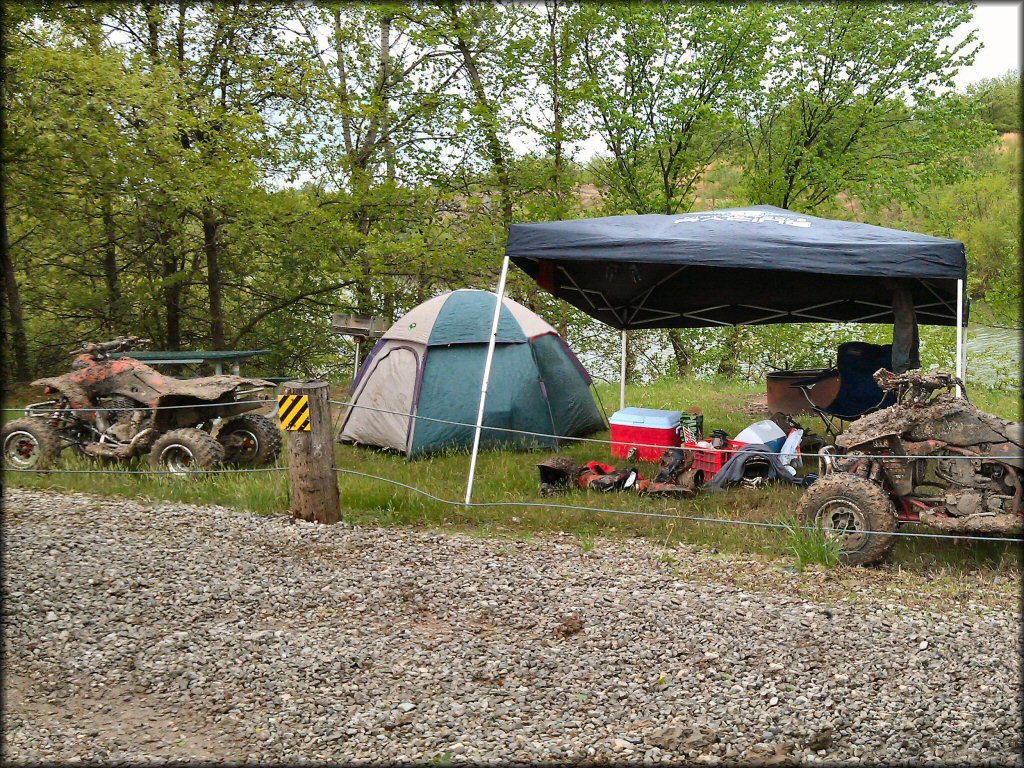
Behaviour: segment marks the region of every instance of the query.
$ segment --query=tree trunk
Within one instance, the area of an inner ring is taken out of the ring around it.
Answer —
[[[161,228],[157,236],[157,245],[160,256],[162,276],[164,282],[162,291],[163,295],[166,327],[165,349],[170,350],[179,350],[181,345],[181,285],[179,281],[179,269],[177,259],[171,249],[170,238],[167,232]]]
[[[632,333],[627,333],[626,342],[626,372],[625,379],[627,383],[633,381],[635,374],[637,357],[636,346],[636,340]]]
[[[691,361],[685,344],[681,337],[678,329],[668,329],[668,336],[675,358],[677,370],[677,377],[683,379],[688,378],[691,373]]]
[[[380,122],[385,162],[386,178],[390,181],[394,181],[395,175],[395,153],[394,146],[390,132],[390,111],[388,99],[390,74],[390,33],[391,17],[385,16],[381,19],[380,38],[380,71],[379,80],[383,86],[380,96],[382,103],[381,108],[382,112]]]
[[[0,265],[3,271],[4,291],[10,319],[11,348],[14,356],[13,367],[14,377],[19,381],[26,381],[29,377],[28,347],[19,289],[13,263],[10,254],[9,236],[7,226],[6,192],[7,173],[0,173]],[[7,35],[0,35],[0,44],[4,48],[0,54],[0,103],[6,105],[7,73]],[[5,141],[7,130],[5,110],[0,107],[0,148],[7,146]],[[6,10],[0,6],[0,27],[5,22]]]
[[[6,204],[3,191],[6,182],[0,181],[0,251],[2,251],[2,265],[4,281],[4,291],[10,319],[10,329],[11,345],[14,358],[13,363],[14,378],[21,383],[29,379],[29,368],[27,338],[18,284],[9,249],[9,239],[7,225]]]
[[[739,359],[740,361],[740,345],[742,329],[740,326],[733,326],[726,331],[724,342],[725,350],[717,367],[717,374],[724,376],[734,376],[740,372]]]
[[[121,313],[121,296],[117,258],[117,234],[110,192],[103,195],[102,214],[105,237],[103,260],[105,282],[107,294],[107,331],[110,336],[116,335]]]
[[[147,0],[142,4],[145,12],[148,36],[147,45],[147,51],[153,64],[158,63],[160,57],[159,44],[160,20],[160,12],[151,0]]]
[[[207,264],[207,279],[209,299],[210,325],[210,335],[212,348],[216,350],[223,350],[225,346],[224,321],[222,310],[222,283],[220,267],[220,259],[219,222],[212,208],[207,208],[203,213],[204,251]]]
[[[559,0],[550,0],[548,7],[548,18],[552,65],[552,81],[551,85],[553,124],[553,172],[552,185],[558,204],[557,208],[560,213],[566,197],[563,187],[563,121],[560,88],[560,57],[558,45],[558,22]]]
[[[483,115],[485,142],[492,166],[498,178],[500,189],[500,202],[503,228],[507,233],[512,222],[513,214],[513,207],[511,191],[511,183],[506,156],[498,134],[497,117],[493,104],[487,97],[475,59],[466,40],[461,33],[457,36],[456,42],[469,78],[474,96]]]
[[[372,267],[369,255],[363,247],[358,255],[361,272],[360,280],[355,288],[357,307],[357,313],[368,314],[373,314],[373,292],[371,282],[371,275]],[[366,206],[362,204],[355,213],[357,226],[360,233],[366,238],[371,230],[372,222]],[[363,190],[364,200],[368,195],[368,190]]]
[[[350,97],[348,92],[344,50],[342,42],[341,5],[334,7],[335,37],[334,41],[338,75],[338,85],[341,104],[341,114],[342,130],[346,154],[352,156],[354,149],[351,126],[351,117],[349,113],[349,105]]]

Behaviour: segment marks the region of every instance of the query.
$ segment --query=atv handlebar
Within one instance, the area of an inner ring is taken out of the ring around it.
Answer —
[[[883,368],[874,373],[873,378],[883,391],[896,392],[899,402],[924,403],[929,399],[932,393],[941,390],[951,391],[958,387],[966,400],[966,388],[963,381],[959,377],[937,370],[927,372],[911,371],[900,374],[893,373]]]
[[[151,339],[146,339],[136,336],[119,337],[110,341],[97,343],[87,342],[80,347],[72,351],[73,355],[85,354],[102,357],[112,353],[132,350],[141,348],[151,343]]]

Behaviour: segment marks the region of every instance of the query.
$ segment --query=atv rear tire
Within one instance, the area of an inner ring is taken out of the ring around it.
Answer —
[[[150,451],[149,462],[154,469],[166,471],[181,475],[185,475],[215,468],[224,461],[224,447],[214,438],[202,430],[195,428],[182,428],[167,432],[155,441]]]
[[[63,447],[63,442],[56,430],[43,419],[34,417],[23,417],[10,422],[0,430],[0,445],[2,449],[3,465],[4,469],[25,470],[34,470],[45,469],[57,459]]]
[[[250,466],[259,466],[272,463],[276,460],[282,449],[282,436],[276,422],[270,418],[260,415],[244,415],[230,420],[221,426],[216,439],[225,447],[225,461]]]
[[[882,487],[866,479],[849,473],[833,472],[810,486],[801,499],[797,511],[801,524],[820,527],[841,536],[843,551],[840,557],[842,563],[853,565],[869,565],[883,560],[895,543],[895,537],[890,534],[896,530],[897,518],[893,505]]]

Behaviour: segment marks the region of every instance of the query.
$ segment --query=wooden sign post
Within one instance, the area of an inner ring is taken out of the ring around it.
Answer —
[[[295,518],[312,522],[335,523],[340,521],[340,498],[335,468],[335,454],[328,399],[328,383],[321,381],[300,382],[294,381],[282,384],[282,393],[278,398],[278,415],[282,428],[287,431],[290,472],[291,494],[290,514]]]

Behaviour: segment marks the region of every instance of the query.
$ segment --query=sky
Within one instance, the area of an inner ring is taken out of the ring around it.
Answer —
[[[955,79],[958,90],[982,79],[1001,76],[1009,69],[1020,66],[1021,38],[1021,11],[1023,2],[981,2],[975,7],[973,19],[979,41],[984,44],[979,52],[973,65],[962,70]]]

